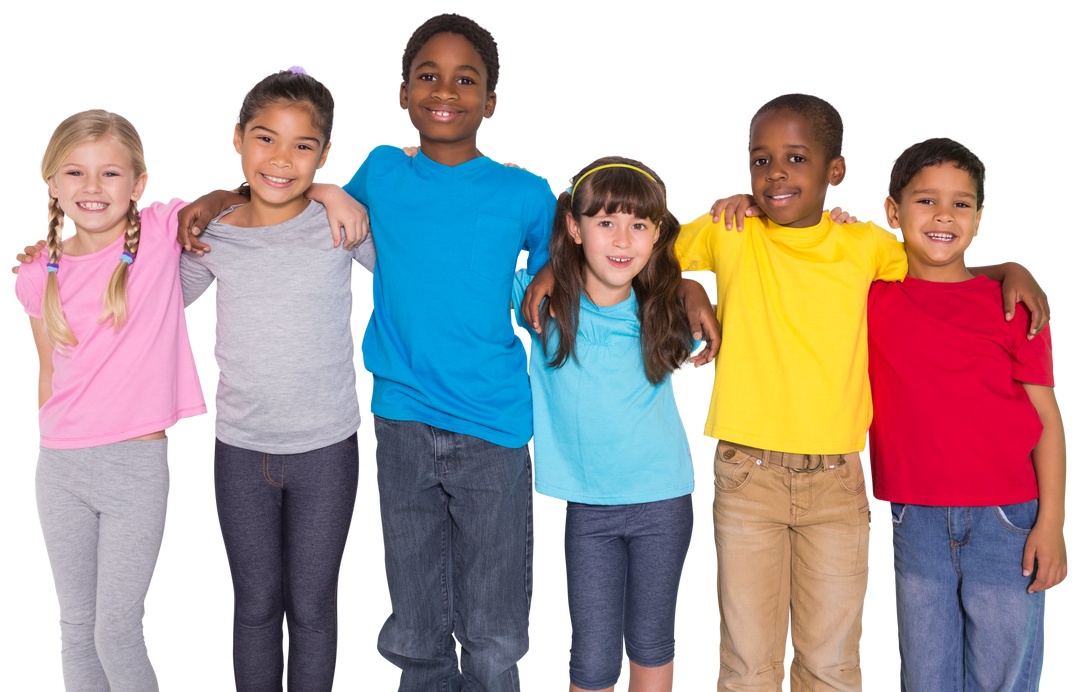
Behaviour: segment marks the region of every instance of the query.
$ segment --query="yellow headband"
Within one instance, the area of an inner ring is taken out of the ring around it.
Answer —
[[[588,171],[579,177],[577,181],[569,191],[571,200],[571,208],[573,205],[573,201],[577,186],[588,176],[597,171],[608,168],[624,168],[639,172],[655,183],[659,184],[654,177],[644,170],[638,167],[632,165],[619,163],[612,163],[599,166]]]

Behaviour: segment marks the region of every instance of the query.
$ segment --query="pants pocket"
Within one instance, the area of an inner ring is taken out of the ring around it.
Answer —
[[[724,441],[719,441],[714,459],[714,481],[717,489],[722,492],[735,492],[743,488],[748,482],[754,470],[757,466],[757,459]]]
[[[895,529],[903,525],[904,521],[906,518],[910,505],[901,503],[891,503],[892,522]]]
[[[1028,502],[994,507],[994,514],[1001,526],[1009,531],[1027,536],[1033,527],[1038,515],[1038,499]]]
[[[838,463],[836,467],[832,472],[835,476],[841,488],[849,494],[854,495],[862,493],[865,487],[865,480],[860,458],[858,453],[852,453],[844,456],[844,463]]]

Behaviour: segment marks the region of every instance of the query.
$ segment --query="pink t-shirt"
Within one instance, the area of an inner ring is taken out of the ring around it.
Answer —
[[[938,506],[983,506],[1022,503],[1039,497],[1031,454],[1042,433],[1040,418],[1021,383],[1053,386],[1052,349],[1049,327],[1028,341],[1030,313],[1019,303],[1013,320],[1005,322],[1000,284],[981,276],[960,283],[936,283],[908,277],[902,282],[872,284],[868,304],[869,371],[875,413],[869,435],[874,496],[890,502]]]
[[[41,447],[67,449],[101,446],[166,429],[182,418],[207,412],[187,334],[179,272],[180,245],[176,242],[177,212],[186,204],[176,198],[167,204],[155,203],[141,210],[141,244],[128,278],[128,320],[117,333],[111,324],[101,324],[102,296],[124,249],[123,236],[102,251],[82,256],[62,256],[57,275],[61,304],[67,321],[79,344],[65,350],[53,349],[52,396],[39,411]],[[30,317],[41,318],[41,299],[47,275],[47,256],[21,267],[16,282],[16,294]]]

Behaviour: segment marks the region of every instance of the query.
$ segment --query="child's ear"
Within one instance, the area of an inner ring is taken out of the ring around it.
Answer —
[[[229,135],[229,146],[232,147],[232,153],[236,154],[238,159],[240,158],[240,126],[236,123],[232,123],[232,131]]]
[[[973,237],[977,235],[982,213],[983,213],[984,207],[980,207],[976,215],[973,228]]]
[[[331,147],[331,142],[327,142],[322,151],[317,167],[317,169],[321,169],[324,165],[327,159],[328,154]]]
[[[148,180],[148,175],[145,171],[137,180],[133,190],[132,197],[133,201],[137,201],[141,198]]]
[[[829,177],[829,185],[836,186],[842,182],[846,175],[846,163],[844,157],[840,156],[832,160],[830,164]]]
[[[582,242],[580,235],[580,228],[572,213],[568,212],[566,215],[566,221],[569,235],[573,238],[576,243],[580,245]]]
[[[54,180],[55,176],[51,176],[47,178],[47,183],[49,188],[50,196],[54,198],[58,198],[58,189],[56,185]]]
[[[652,243],[654,246],[658,242],[660,235],[660,231],[663,223],[662,219],[661,222],[657,224]]]
[[[408,108],[408,92],[406,83],[402,81],[400,88],[399,98],[400,108],[407,110]]]
[[[890,196],[885,201],[885,206],[886,218],[890,227],[896,229],[900,228],[899,213],[899,203]]]
[[[484,118],[491,118],[495,110],[497,98],[495,92],[490,92],[487,96],[484,113]]]

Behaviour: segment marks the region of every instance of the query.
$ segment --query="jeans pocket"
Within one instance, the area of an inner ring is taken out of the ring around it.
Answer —
[[[895,529],[903,525],[905,519],[910,505],[901,503],[895,503],[889,503],[891,504],[892,522]]]
[[[724,441],[719,441],[714,459],[714,481],[717,489],[723,492],[736,492],[747,484],[754,470],[757,466],[757,459]]]
[[[1006,530],[1023,535],[1028,535],[1036,522],[1038,514],[1038,499],[1027,502],[1009,505],[995,506],[994,513],[998,521]]]

